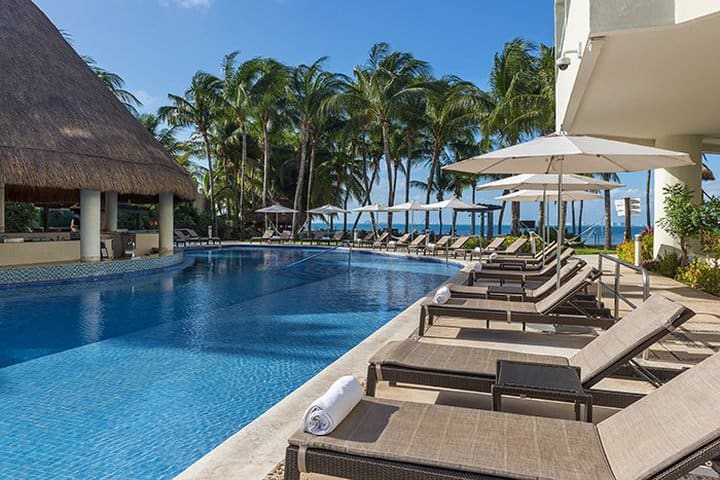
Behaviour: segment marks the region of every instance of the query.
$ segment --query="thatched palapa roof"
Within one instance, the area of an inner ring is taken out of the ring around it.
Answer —
[[[94,189],[141,197],[151,197],[171,190],[178,198],[189,200],[195,197],[195,187],[185,171],[133,117],[96,76],[45,15],[29,0],[1,0],[0,5],[0,134],[0,183],[6,183],[8,200],[18,200],[38,194],[37,201],[59,200],[77,194],[78,189]]]

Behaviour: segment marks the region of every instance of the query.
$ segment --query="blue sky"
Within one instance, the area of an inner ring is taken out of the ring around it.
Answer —
[[[360,0],[33,0],[59,28],[70,34],[74,47],[81,53],[94,57],[100,66],[120,74],[127,81],[127,87],[143,101],[145,110],[153,111],[165,103],[167,93],[182,93],[196,70],[217,72],[222,56],[233,50],[239,50],[242,58],[272,56],[287,64],[309,63],[321,56],[329,56],[328,70],[349,73],[355,65],[364,62],[371,44],[385,40],[395,49],[408,51],[432,64],[435,75],[456,74],[484,88],[494,53],[507,41],[519,36],[535,42],[553,43],[553,3],[549,0],[518,0],[499,2],[472,0]],[[627,189],[615,191],[614,196],[644,196],[644,173],[620,176]],[[602,202],[594,201],[586,204],[586,224],[602,220]],[[385,203],[388,195],[382,178],[373,195],[374,200]],[[537,209],[534,204],[525,204],[522,218],[535,219]],[[495,192],[478,192],[478,200],[491,202]],[[425,180],[425,169],[417,169],[417,179]],[[713,161],[712,167],[720,171],[720,162]],[[425,197],[419,192],[413,192],[417,200]]]

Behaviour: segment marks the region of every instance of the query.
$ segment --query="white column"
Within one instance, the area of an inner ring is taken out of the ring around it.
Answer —
[[[173,243],[173,230],[174,226],[173,209],[174,208],[173,204],[174,196],[172,192],[164,192],[159,195],[159,245],[160,255],[169,255],[174,252]]]
[[[80,190],[80,242],[81,260],[88,262],[96,262],[100,261],[100,240],[101,218],[101,192],[98,190]]]
[[[0,233],[5,233],[5,187],[4,183],[0,183]]]
[[[118,207],[118,192],[105,192],[105,227],[107,231],[113,232],[117,231]]]
[[[665,186],[680,183],[688,185],[694,192],[694,200],[698,205],[702,200],[701,180],[702,164],[702,135],[680,135],[656,138],[655,147],[677,151],[686,152],[696,164],[692,166],[667,169],[657,169],[654,173],[654,238],[653,253],[655,257],[666,251],[679,251],[679,242],[660,227],[658,221],[664,217],[664,194],[663,190]]]

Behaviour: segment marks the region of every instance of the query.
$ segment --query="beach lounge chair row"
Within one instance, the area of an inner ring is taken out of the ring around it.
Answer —
[[[174,236],[174,240],[177,246],[186,245],[194,243],[210,245],[211,244],[222,244],[222,240],[218,237],[215,236],[211,237],[203,237],[198,235],[195,230],[188,228],[179,228],[174,230],[173,234]]]
[[[720,353],[714,355],[675,378],[657,390],[597,424],[440,405],[430,405],[373,398],[377,381],[388,381],[487,392],[495,380],[497,361],[519,361],[531,368],[535,365],[566,366],[576,368],[583,387],[589,388],[618,369],[627,361],[691,317],[693,312],[657,293],[570,358],[478,348],[428,344],[415,340],[390,343],[373,357],[368,368],[367,393],[336,429],[326,436],[317,436],[301,431],[291,437],[286,452],[285,479],[298,480],[302,471],[353,479],[379,478],[458,479],[676,479],[720,454],[720,414],[716,407],[720,397]]]

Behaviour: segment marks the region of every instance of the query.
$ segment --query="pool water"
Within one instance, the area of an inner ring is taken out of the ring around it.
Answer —
[[[169,478],[177,474],[294,390],[457,270],[456,265],[355,252],[349,264],[347,251],[285,248],[237,248],[187,253],[196,263],[182,271],[120,281],[0,291],[0,478]]]

